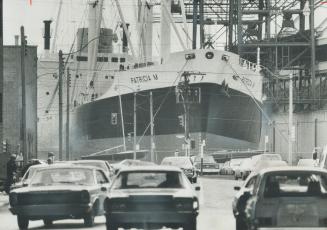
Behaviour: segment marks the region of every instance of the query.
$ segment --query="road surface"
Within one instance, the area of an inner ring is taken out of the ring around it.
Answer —
[[[211,230],[215,229],[220,230],[235,230],[235,223],[231,208],[231,204],[234,193],[233,188],[236,184],[241,184],[241,182],[237,181],[214,177],[205,177],[198,180],[201,187],[199,194],[200,208],[200,214],[198,218],[197,230]],[[55,221],[53,226],[48,229],[57,229],[66,230],[71,229],[96,230],[105,229],[105,217],[97,217],[95,220],[95,226],[91,228],[85,228],[83,224],[83,220],[71,220]],[[16,221],[16,217],[9,212],[7,205],[5,205],[0,207],[0,211],[1,229],[12,230],[17,230],[18,228]],[[29,229],[45,229],[42,221],[30,221]]]

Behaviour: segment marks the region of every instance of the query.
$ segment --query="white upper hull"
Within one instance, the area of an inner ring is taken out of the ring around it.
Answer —
[[[262,102],[262,77],[255,68],[256,65],[245,61],[241,67],[239,56],[235,54],[223,51],[215,50],[202,50],[190,50],[171,54],[169,59],[166,63],[152,66],[124,71],[117,71],[114,75],[113,83],[106,93],[97,99],[98,100],[119,95],[129,94],[129,93],[147,90],[177,86],[182,79],[180,77],[183,72],[190,72],[190,84],[198,83],[212,83],[221,85],[224,81],[230,88],[241,92],[255,98],[257,101]],[[195,58],[187,61],[184,54],[191,54],[191,53],[195,54]],[[214,54],[213,59],[208,59],[205,55],[209,52]],[[222,55],[227,55],[229,59],[228,62],[222,59]],[[237,74],[240,78],[232,77]]]

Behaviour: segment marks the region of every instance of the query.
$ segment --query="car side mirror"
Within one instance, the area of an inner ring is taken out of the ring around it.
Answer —
[[[200,191],[201,189],[202,188],[198,185],[196,186],[195,187],[195,191]]]
[[[239,186],[234,186],[234,190],[236,191],[240,191],[241,187]]]
[[[105,187],[101,187],[101,191],[105,192],[106,190],[107,192],[107,188]]]

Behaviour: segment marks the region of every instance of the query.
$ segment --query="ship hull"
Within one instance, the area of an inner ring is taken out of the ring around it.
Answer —
[[[195,149],[191,150],[191,153],[197,155],[199,152],[199,140],[206,140],[206,149],[209,151],[216,151],[224,149],[252,149],[257,148],[260,140],[261,126],[261,113],[253,99],[248,95],[236,90],[229,89],[228,94],[222,89],[221,85],[212,83],[203,83],[199,84],[192,84],[192,87],[197,87],[201,89],[201,102],[190,106],[190,131],[191,139],[194,139],[196,144]],[[180,123],[179,116],[184,114],[184,109],[182,104],[176,103],[175,87],[155,89],[141,91],[136,94],[137,108],[137,140],[140,145],[140,149],[150,149],[150,99],[149,95],[151,90],[153,97],[154,128],[156,157],[159,162],[164,156],[173,155],[177,148],[182,155],[183,153],[182,147],[185,140],[181,137],[184,133],[184,128]],[[115,96],[95,101],[81,106],[75,111],[71,128],[72,140],[72,152],[74,158],[111,148],[123,144],[123,133],[120,110],[119,96]],[[124,127],[127,149],[129,150],[133,149],[133,138],[128,138],[133,136],[133,113],[134,93],[121,95]],[[117,115],[117,120],[113,119]]]

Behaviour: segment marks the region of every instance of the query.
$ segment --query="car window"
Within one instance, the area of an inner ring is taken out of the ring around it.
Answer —
[[[103,173],[104,172],[102,172],[99,170],[96,171],[96,176],[97,184],[100,184],[109,183],[108,179],[107,179]]]
[[[263,192],[265,197],[276,197],[299,196],[318,196],[322,194],[327,194],[327,178],[326,174],[317,173],[311,172],[306,172],[300,171],[302,172],[281,172],[266,176]]]
[[[255,182],[257,178],[257,176],[253,176],[246,184],[245,187],[250,189],[254,187]]]
[[[90,185],[94,184],[94,178],[93,173],[91,169],[82,169],[76,168],[78,169],[68,168],[61,168],[57,169],[52,169],[42,170],[36,171],[34,176],[32,177],[31,181],[31,185],[34,186],[48,186],[62,184],[67,184],[86,185]]]
[[[115,189],[129,189],[134,188],[132,189],[145,188],[180,188],[185,187],[180,172],[153,171],[138,171],[136,172],[124,172],[120,173],[114,182],[113,187]]]

